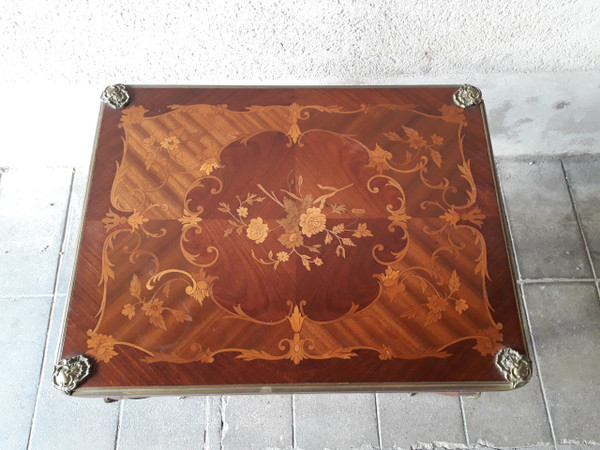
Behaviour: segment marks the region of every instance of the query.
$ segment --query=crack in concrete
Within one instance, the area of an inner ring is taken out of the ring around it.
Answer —
[[[559,444],[563,445],[592,446],[600,446],[600,442],[595,441],[591,440],[579,439],[563,439],[559,441]]]
[[[6,167],[0,167],[0,183],[1,185],[2,175],[9,169]],[[1,190],[1,186],[0,188]]]
[[[438,441],[434,441],[430,443],[419,442],[415,445],[411,445],[410,450],[449,450],[468,449],[472,448],[465,444],[453,443]],[[394,446],[393,449],[396,450],[405,450],[401,447]]]
[[[554,444],[551,442],[537,442],[529,444],[513,446],[501,446],[479,439],[476,446],[472,448],[477,449],[512,450],[533,448],[537,448],[544,447],[553,448]]]
[[[221,398],[221,431],[220,448],[223,449],[225,448],[224,443],[224,439],[226,434],[229,430],[229,426],[227,422],[225,417],[227,404],[229,400],[229,396],[222,395]]]
[[[409,450],[457,450],[461,449],[472,450],[482,449],[503,450],[515,450],[546,447],[553,448],[553,444],[550,442],[538,442],[530,444],[515,446],[499,446],[492,443],[480,440],[474,445],[467,445],[459,443],[454,443],[438,441],[434,441],[430,443],[419,442],[416,444],[411,446]],[[395,445],[392,450],[406,450],[403,448]]]
[[[349,448],[352,450],[381,450],[378,446],[374,446],[370,444],[366,443],[359,446],[355,446]],[[333,447],[335,448],[327,447],[323,447],[318,449],[319,450],[340,450],[340,447]],[[268,450],[288,450],[286,449],[274,449],[269,447]],[[303,450],[302,448],[298,447],[294,447],[293,450]]]

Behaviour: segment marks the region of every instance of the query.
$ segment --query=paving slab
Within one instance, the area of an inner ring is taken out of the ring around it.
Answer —
[[[546,411],[541,386],[538,377],[535,373],[528,384],[518,389],[504,392],[483,392],[479,398],[463,398],[463,403],[467,428],[470,442],[474,444],[488,443],[488,445],[500,447],[523,447],[533,445],[553,445],[551,429]]]
[[[56,291],[58,295],[63,295],[70,294],[70,285],[72,278],[76,256],[79,238],[80,228],[82,224],[82,214],[84,207],[87,184],[88,180],[89,168],[80,168],[74,168],[73,182],[71,190],[67,220],[64,230],[64,238],[61,258],[56,277]]]
[[[9,167],[35,167],[42,168],[46,167],[86,165],[92,152],[97,120],[101,105],[100,96],[108,79],[104,79],[100,84],[92,85],[88,83],[79,84],[43,83],[29,83],[8,86],[3,82],[3,103],[11,106],[0,112],[0,122],[6,131],[0,144],[0,166]],[[6,18],[6,9],[3,8],[1,20]]]
[[[50,309],[51,297],[30,299],[23,298],[15,299],[0,299],[0,356],[0,449],[19,449],[26,448],[35,404]]]
[[[595,269],[596,276],[600,275],[600,155],[563,159],[568,181],[573,197],[576,208],[580,218],[582,227]]]
[[[66,296],[57,296],[55,300],[50,321],[50,326],[48,334],[48,341],[31,432],[30,443],[32,449],[69,449],[78,450],[82,448],[107,449],[114,449],[119,412],[119,403],[104,403],[102,399],[91,399],[72,397],[66,395],[54,388],[51,381],[52,370],[55,363],[62,326],[62,318],[66,300]]]
[[[297,447],[304,450],[321,449],[342,449],[379,448],[379,443],[377,425],[376,403],[374,394],[296,394],[294,398],[295,424],[295,438]]]
[[[263,449],[289,449],[293,446],[292,425],[292,395],[237,395],[235,396],[223,396],[221,405],[222,423],[221,448],[226,449],[238,450]]]
[[[521,278],[526,279],[557,278],[591,278],[592,274],[581,235],[577,227],[577,222],[559,160],[537,160],[519,161],[498,159],[499,174],[514,242]]]
[[[481,88],[488,113],[489,126],[493,147],[496,154],[511,156],[536,154],[542,156],[597,152],[600,141],[600,121],[597,120],[600,95],[600,71],[585,73],[576,73],[496,74],[482,77],[476,76],[472,83]]]
[[[538,362],[557,442],[567,440],[600,442],[600,385],[598,381],[600,330],[600,302],[594,283],[563,283],[524,286],[525,296],[538,356]]]
[[[168,448],[183,449],[202,448],[205,442],[207,431],[207,406],[206,397],[186,397],[150,398],[135,400],[123,400],[119,432],[116,448],[125,450],[134,449],[164,449]]]
[[[8,169],[2,174],[0,196],[0,268],[0,296],[7,297],[44,295],[53,294],[57,263],[63,235],[64,223],[71,186],[72,168],[51,168],[49,169]]]
[[[427,443],[443,442],[466,445],[466,441],[460,407],[459,398],[455,396],[450,396],[433,393],[419,393],[415,395],[400,393],[378,394],[379,416],[381,427],[382,443],[383,449],[396,448],[417,448]]]

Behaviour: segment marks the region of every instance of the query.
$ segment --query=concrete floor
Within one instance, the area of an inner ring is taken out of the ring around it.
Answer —
[[[0,379],[0,449],[109,448],[134,449],[169,448],[249,449],[254,448],[340,449],[413,448],[574,448],[600,447],[600,393],[597,371],[600,366],[600,175],[600,156],[572,156],[564,158],[497,158],[497,162],[518,264],[520,290],[526,302],[526,317],[533,344],[535,376],[526,387],[512,392],[482,394],[480,398],[451,397],[433,394],[322,394],[163,398],[114,402],[66,397],[51,386],[50,377],[57,350],[87,175],[86,171],[75,168],[3,169],[0,175]]]
[[[600,447],[600,391],[597,372],[600,367],[600,156],[559,158],[564,154],[600,152],[600,85],[597,4],[590,0],[575,2],[529,2],[527,14],[517,14],[516,2],[455,1],[434,6],[433,2],[401,1],[307,2],[187,2],[116,2],[55,2],[0,2],[0,79],[2,86],[0,160],[0,449],[147,449],[358,448],[369,449],[540,448],[581,449]],[[510,223],[519,266],[519,288],[525,300],[533,345],[535,376],[527,386],[514,392],[486,394],[477,399],[425,394],[281,395],[169,398],[108,403],[66,397],[51,386],[50,375],[56,357],[87,175],[86,169],[101,91],[109,82],[189,84],[270,84],[274,79],[277,84],[474,84],[483,90]]]

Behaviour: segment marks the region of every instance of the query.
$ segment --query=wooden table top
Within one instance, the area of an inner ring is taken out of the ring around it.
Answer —
[[[103,106],[99,128],[61,358],[84,354],[91,362],[91,374],[76,391],[75,395],[108,396],[197,393],[341,390],[475,391],[510,388],[527,381],[527,354],[494,175],[483,103],[461,109],[452,99],[459,86],[438,87],[372,88],[171,88],[127,87],[131,102],[121,110]],[[503,363],[498,356],[505,348],[514,350]]]

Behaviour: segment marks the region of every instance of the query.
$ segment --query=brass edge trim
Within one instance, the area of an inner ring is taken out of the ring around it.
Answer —
[[[263,394],[286,393],[351,392],[356,393],[363,392],[367,393],[378,392],[478,392],[485,391],[507,391],[512,389],[511,382],[472,382],[463,384],[459,382],[443,383],[359,383],[338,383],[298,384],[250,385],[217,385],[195,386],[144,386],[127,388],[105,387],[83,387],[74,392],[73,396],[84,397],[133,397],[150,396],[202,395],[217,394],[227,395],[232,394]]]
[[[331,88],[344,89],[392,89],[431,88],[440,89],[438,88],[459,89],[463,84],[449,84],[429,85],[417,84],[413,85],[409,84],[405,85],[363,85],[339,84],[308,85],[304,84],[295,85],[291,84],[273,85],[260,85],[250,84],[246,85],[235,84],[229,85],[225,84],[217,85],[178,85],[128,84],[127,86],[131,88],[138,88],[143,89],[148,88],[153,89],[158,88],[181,89],[189,89],[193,88],[204,89],[226,89],[230,88],[239,89],[255,89],[259,90],[266,89],[327,89]]]
[[[62,318],[62,329],[60,335],[58,348],[55,357],[55,364],[58,364],[62,358],[61,357],[63,351],[68,319],[68,314],[70,309],[71,299],[74,287],[76,271],[78,266],[80,255],[80,247],[82,242],[85,219],[87,212],[88,205],[92,181],[93,170],[95,165],[99,138],[103,115],[105,107],[104,103],[101,103],[98,118],[92,153],[88,171],[86,187],[86,193],[84,199],[81,215],[79,219],[79,227],[77,243],[75,254],[68,291]]]
[[[479,105],[481,111],[485,136],[488,149],[488,154],[497,201],[506,251],[508,256],[511,279],[518,312],[525,354],[530,359],[531,351],[530,332],[526,318],[524,301],[517,284],[518,275],[516,271],[516,254],[510,240],[510,233],[508,227],[508,219],[506,215],[506,209],[503,197],[500,192],[498,178],[497,168],[494,162],[493,151],[488,126],[485,105],[483,101]]]

